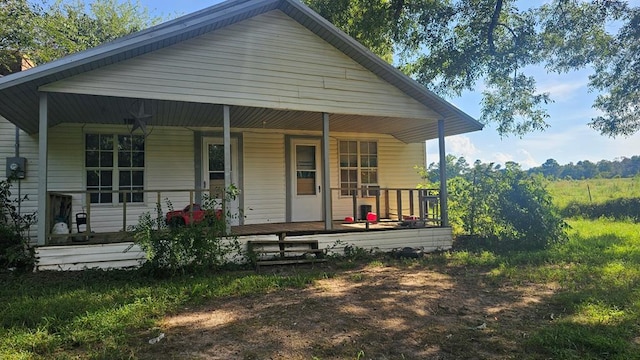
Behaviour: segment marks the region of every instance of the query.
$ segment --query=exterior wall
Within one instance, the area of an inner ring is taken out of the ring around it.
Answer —
[[[286,208],[285,149],[285,136],[281,133],[263,133],[248,131],[243,134],[244,177],[243,192],[245,208],[244,207],[245,224],[285,222]]]
[[[41,87],[45,91],[196,102],[332,113],[413,118],[422,120],[439,118],[434,112],[378,77],[280,11],[276,10],[154,52]]]
[[[452,235],[451,228],[424,228],[420,229],[394,230],[391,237],[389,231],[377,231],[288,237],[287,240],[318,240],[320,249],[327,249],[333,253],[343,254],[345,245],[351,245],[367,249],[373,249],[379,251],[388,251],[405,247],[419,248],[426,252],[450,249],[452,245]],[[144,261],[145,255],[139,247],[128,242],[115,244],[58,246],[40,247],[36,249],[36,255],[38,259],[37,270],[43,271],[48,270],[79,270],[95,268],[105,269],[116,268],[135,268]],[[238,239],[242,248],[246,248],[247,240],[278,240],[274,234],[265,236],[243,236]]]
[[[15,199],[18,199],[18,193],[20,193],[20,197],[27,196],[27,200],[21,202],[20,210],[22,214],[28,214],[37,212],[38,194],[38,139],[37,135],[31,136],[20,130],[19,135],[20,146],[19,155],[27,159],[25,179],[16,181],[11,188],[11,192]],[[15,145],[16,141],[15,134],[15,126],[4,118],[0,117],[0,179],[6,179],[6,157],[15,157]],[[30,230],[30,234],[34,242],[37,232],[37,224],[34,224]]]

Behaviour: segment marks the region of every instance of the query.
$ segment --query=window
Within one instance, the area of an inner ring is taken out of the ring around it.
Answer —
[[[90,193],[90,203],[110,203],[114,201],[112,190],[127,190],[131,192],[119,193],[117,202],[143,202],[144,197],[142,192],[134,192],[144,189],[144,137],[139,135],[85,134],[85,163],[87,191],[106,191],[101,193]]]
[[[376,186],[378,182],[378,169],[377,142],[369,141],[339,141],[340,180],[341,195],[346,196],[350,196],[356,193],[356,189],[371,186]],[[362,196],[370,196],[366,191]]]

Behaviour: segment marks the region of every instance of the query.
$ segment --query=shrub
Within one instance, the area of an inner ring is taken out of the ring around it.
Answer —
[[[498,165],[476,162],[472,169],[464,169],[458,176],[448,179],[447,184],[449,204],[449,219],[455,235],[465,235],[479,242],[503,249],[538,249],[547,247],[552,244],[566,240],[566,224],[558,214],[544,185],[543,177],[533,176],[521,170],[517,163],[508,163],[504,169]]]
[[[29,230],[36,220],[36,214],[32,213],[24,215],[19,212],[18,207],[19,202],[27,200],[27,196],[19,198],[14,198],[11,193],[12,179],[10,178],[5,180],[0,181],[0,269],[4,270],[13,268],[25,271],[31,270],[35,263],[35,255],[33,247],[29,243]]]
[[[200,271],[218,268],[236,260],[237,256],[242,256],[242,250],[236,238],[226,234],[226,221],[224,216],[219,218],[215,214],[219,204],[217,200],[205,196],[201,205],[207,214],[204,221],[185,226],[168,226],[165,222],[165,218],[159,203],[155,214],[145,213],[140,216],[138,224],[132,227],[134,234],[134,243],[138,245],[145,251],[147,259],[142,268],[153,274],[173,274],[188,271]],[[234,187],[226,192],[227,201],[234,199],[238,195]],[[227,212],[227,218],[240,215]],[[169,211],[173,210],[172,204],[167,200]]]

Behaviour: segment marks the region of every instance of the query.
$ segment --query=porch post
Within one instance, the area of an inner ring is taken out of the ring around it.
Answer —
[[[438,122],[439,155],[439,164],[440,192],[440,199],[441,221],[441,227],[449,227],[448,214],[448,197],[446,183],[447,182],[446,175],[446,163],[445,140],[445,135],[444,120],[441,118]]]
[[[48,134],[48,93],[41,92],[39,95],[39,130],[38,139],[39,143],[38,168],[38,200],[37,222],[38,226],[37,231],[37,245],[46,245],[47,229],[47,211],[49,199],[47,195],[48,183]]]
[[[224,157],[224,185],[225,187],[223,195],[223,208],[225,213],[226,223],[226,232],[228,235],[231,231],[230,219],[226,217],[228,207],[226,194],[232,184],[231,183],[231,160],[231,147],[230,124],[230,106],[224,104],[223,109],[223,135]]]
[[[322,198],[324,214],[325,230],[332,230],[332,205],[331,201],[332,197],[330,182],[330,174],[329,141],[329,113],[323,113],[323,122],[322,145],[322,186],[324,190]]]

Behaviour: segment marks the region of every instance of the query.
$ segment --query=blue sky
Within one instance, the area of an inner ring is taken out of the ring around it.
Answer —
[[[548,105],[550,127],[546,131],[527,134],[521,138],[514,136],[501,138],[490,124],[483,131],[446,138],[446,152],[465,157],[470,164],[477,159],[486,162],[497,162],[514,161],[526,168],[538,166],[551,157],[561,164],[583,160],[598,161],[604,159],[611,160],[640,154],[640,132],[628,138],[623,137],[611,138],[603,136],[586,125],[598,112],[591,106],[597,94],[588,92],[587,84],[589,72],[587,70],[560,75],[548,74],[541,70],[535,74],[540,92],[549,92],[556,103]],[[140,0],[140,4],[148,8],[152,15],[164,17],[172,17],[189,13],[222,2],[219,0]],[[447,99],[468,114],[476,118],[480,116],[480,91],[465,93],[462,97]],[[437,161],[438,147],[437,141],[427,142],[428,162]],[[630,3],[638,3],[640,0],[635,0]]]

